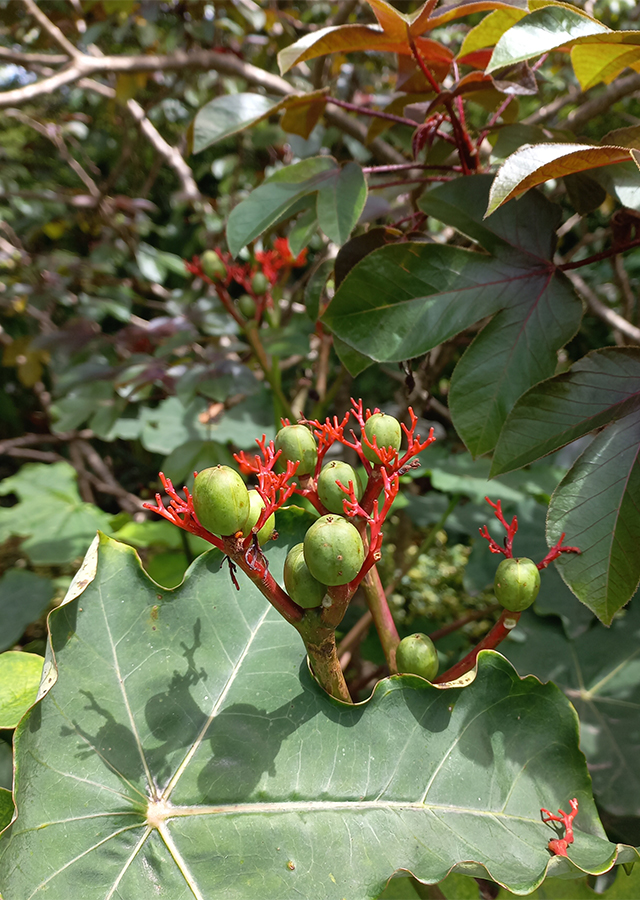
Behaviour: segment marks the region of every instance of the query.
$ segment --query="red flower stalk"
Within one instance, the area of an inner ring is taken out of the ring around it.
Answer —
[[[517,517],[514,515],[510,523],[507,522],[503,514],[500,499],[495,504],[486,496],[485,501],[494,509],[494,514],[503,526],[507,533],[504,540],[504,547],[500,546],[490,535],[486,525],[479,529],[480,535],[489,542],[489,548],[492,553],[502,553],[508,558],[513,558],[513,540],[518,529]],[[561,546],[566,533],[563,533],[558,541],[549,551],[542,561],[536,564],[539,571],[545,568],[563,553],[582,553],[579,548],[571,546]]]
[[[541,570],[545,568],[563,553],[582,553],[579,548],[572,546],[562,546],[562,543],[565,537],[565,533],[563,532],[560,538],[554,546],[549,550],[547,554],[541,562],[536,564],[538,569]]]
[[[501,547],[490,535],[486,525],[479,529],[481,536],[489,542],[490,551],[493,553],[502,553],[508,558],[513,558],[513,554],[512,550],[513,540],[518,529],[517,517],[514,515],[510,524],[505,520],[502,510],[500,499],[495,504],[487,497],[485,497],[486,502],[494,509],[494,514],[505,529],[507,533],[504,542],[504,547]]]
[[[203,538],[221,550],[225,550],[222,540],[212,534],[200,524],[194,510],[192,497],[188,489],[184,488],[185,496],[184,500],[178,495],[170,479],[166,478],[161,471],[159,475],[165,491],[170,500],[169,506],[165,508],[160,492],[155,494],[156,506],[149,502],[142,503],[145,508],[155,512],[182,529]]]
[[[366,420],[381,410],[375,408],[372,413],[369,409],[363,410],[362,400],[356,401],[351,397],[353,408],[352,413],[360,425],[361,431],[361,441],[357,438],[353,431],[351,432],[353,439],[352,443],[342,438],[342,443],[356,451],[368,474],[374,472],[374,467],[364,454],[362,447],[363,443],[368,447],[376,452],[380,461],[377,465],[383,469],[390,475],[397,474],[410,460],[429,446],[436,440],[433,427],[430,429],[429,436],[425,441],[421,441],[419,434],[415,434],[418,418],[411,407],[407,408],[412,422],[410,429],[401,423],[401,427],[407,439],[408,447],[403,456],[399,457],[398,451],[388,448],[378,448],[375,435],[373,443],[368,440],[365,431]]]
[[[568,845],[574,842],[573,825],[573,821],[578,812],[578,800],[575,798],[569,801],[571,812],[567,814],[559,808],[557,817],[548,810],[542,807],[541,812],[542,819],[545,824],[552,822],[559,822],[563,824],[565,829],[564,837],[550,840],[548,844],[548,848],[552,854],[567,857],[567,849]]]

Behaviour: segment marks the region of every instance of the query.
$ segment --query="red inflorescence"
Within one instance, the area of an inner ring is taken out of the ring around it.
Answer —
[[[273,250],[255,251],[255,258],[261,267],[262,272],[272,285],[275,283],[278,277],[280,270],[286,267],[299,267],[305,265],[307,252],[305,248],[298,256],[294,258],[291,252],[287,238],[275,238]]]
[[[486,525],[479,529],[480,535],[489,542],[490,552],[504,554],[506,558],[513,558],[513,541],[518,529],[517,517],[514,515],[510,523],[507,522],[502,511],[501,500],[494,504],[488,497],[484,498],[494,510],[494,514],[505,529],[507,533],[504,540],[504,546],[500,546],[491,536]],[[581,553],[580,548],[562,545],[565,536],[563,532],[558,542],[549,551],[542,561],[536,564],[539,571],[545,568],[563,553]]]
[[[575,798],[569,801],[571,809],[571,813],[566,813],[559,809],[557,817],[548,810],[544,808],[541,809],[542,820],[545,824],[551,822],[559,822],[563,824],[565,829],[564,837],[550,840],[548,844],[548,848],[552,854],[567,857],[567,847],[574,842],[573,827],[573,822],[578,812],[578,800]]]
[[[169,506],[165,507],[160,493],[155,493],[156,506],[149,502],[142,503],[145,508],[157,513],[173,524],[210,542],[219,549],[223,549],[223,543],[219,538],[213,535],[199,523],[193,505],[193,500],[188,489],[184,487],[185,498],[184,500],[178,495],[171,481],[161,472],[159,476],[165,491],[169,498]]]

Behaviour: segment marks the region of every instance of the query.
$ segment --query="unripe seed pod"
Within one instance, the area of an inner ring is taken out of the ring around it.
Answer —
[[[265,505],[263,500],[257,490],[248,490],[250,505],[248,518],[243,528],[243,535],[247,537],[256,524]],[[275,515],[273,512],[257,533],[258,542],[260,546],[270,539],[275,529]]]
[[[399,673],[414,674],[431,681],[437,676],[439,665],[438,655],[432,640],[426,635],[422,633],[415,633],[401,640],[396,650],[396,662]]]
[[[200,258],[200,262],[203,272],[211,279],[215,281],[223,280],[227,274],[227,267],[218,254],[213,250],[206,250]]]
[[[400,447],[402,436],[400,424],[394,417],[383,413],[376,413],[366,421],[364,431],[368,440],[373,444],[375,436],[378,449],[386,449],[391,448],[397,451]],[[373,463],[380,463],[380,459],[374,450],[370,448],[363,442],[362,447],[365,457]]]
[[[509,611],[518,612],[528,608],[533,603],[539,592],[540,586],[540,576],[538,568],[532,560],[527,558],[510,558],[502,561],[496,571],[494,582],[494,590],[496,598],[503,607]]]
[[[285,561],[284,570],[284,581],[287,592],[298,605],[304,608],[313,608],[321,605],[324,596],[326,592],[326,586],[312,576],[305,561],[302,542],[291,548]]]
[[[304,558],[312,576],[322,583],[331,586],[347,584],[359,573],[364,561],[364,546],[360,535],[355,526],[342,517],[335,515],[328,515],[320,518],[308,529],[304,541]]]
[[[297,475],[313,474],[317,460],[317,447],[315,439],[310,430],[305,425],[290,425],[282,428],[277,434],[275,440],[275,449],[283,451],[278,460],[279,469],[285,470],[287,461],[299,462]]]
[[[193,493],[193,504],[198,519],[203,526],[213,534],[220,536],[232,535],[243,529],[249,515],[250,505],[249,493],[240,475],[232,468],[220,465],[202,470],[195,478]]]
[[[271,284],[262,271],[258,271],[252,276],[251,287],[254,293],[259,294],[265,294]]]
[[[239,297],[237,302],[239,310],[246,319],[253,319],[256,313],[257,307],[255,300],[249,294],[244,294]]]
[[[359,501],[362,496],[362,485],[356,472],[348,463],[341,461],[332,461],[325,466],[320,473],[317,480],[317,493],[324,507],[331,512],[340,514],[344,512],[343,501],[348,498],[347,494],[336,485],[336,480],[346,487],[350,486],[348,482],[352,481],[356,497]]]

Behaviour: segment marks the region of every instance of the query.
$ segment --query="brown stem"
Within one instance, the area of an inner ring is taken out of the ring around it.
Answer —
[[[482,609],[473,611],[461,617],[455,621],[429,634],[430,639],[435,642],[454,632],[470,622],[481,619],[490,614],[499,608],[499,604],[496,603]]]
[[[258,334],[257,324],[253,321],[246,322],[244,320],[242,323],[247,340],[250,345],[263,372],[266,379],[275,395],[278,399],[285,417],[296,419],[292,411],[291,406],[282,389],[278,378],[274,376],[274,371],[271,363]]]
[[[334,697],[347,703],[352,703],[352,701],[336,651],[335,633],[332,631],[319,642],[317,642],[310,638],[303,638],[314,675],[325,690]]]
[[[516,625],[522,613],[504,610],[498,621],[481,642],[474,648],[460,661],[441,675],[436,678],[433,683],[443,683],[455,680],[470,671],[475,665],[479,652],[484,649],[495,649]]]

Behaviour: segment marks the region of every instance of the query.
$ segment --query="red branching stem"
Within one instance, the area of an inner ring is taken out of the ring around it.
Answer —
[[[362,169],[364,175],[392,174],[391,173],[415,169],[449,171],[456,171],[459,167],[444,165],[434,165],[426,163],[418,163],[413,162],[409,163],[394,164],[366,167]]]
[[[433,683],[443,683],[453,681],[470,671],[475,665],[477,657],[480,651],[486,649],[495,649],[516,625],[522,613],[504,610],[498,621],[484,638],[460,661],[435,679]]]
[[[315,478],[320,473],[325,455],[328,450],[332,445],[336,441],[343,443],[344,430],[352,413],[348,411],[340,422],[336,415],[331,420],[328,416],[323,424],[316,420],[301,420],[302,423],[313,426],[315,436],[318,442],[317,455],[317,461],[315,471]]]
[[[451,181],[454,177],[442,176],[428,176],[424,177],[414,177],[381,183],[370,184],[370,190],[377,189],[383,189],[396,186],[408,185],[415,183],[442,183]]]
[[[574,842],[573,826],[573,822],[578,812],[578,802],[577,798],[573,798],[569,802],[571,809],[571,813],[566,813],[562,810],[558,808],[558,816],[553,814],[548,810],[542,807],[541,811],[542,821],[546,824],[553,822],[561,822],[565,829],[564,837],[550,840],[548,844],[548,848],[552,854],[567,857],[567,847]]]
[[[564,531],[560,538],[553,547],[549,550],[547,554],[541,562],[536,564],[538,569],[542,570],[563,553],[576,553],[580,554],[581,550],[577,547],[571,546],[564,546],[562,545],[565,535]]]
[[[412,53],[422,72],[436,94],[440,93],[441,89],[425,62],[417,47],[409,29],[409,25],[407,25],[407,34],[408,40]]]
[[[359,114],[388,120],[414,128],[416,127],[416,122],[411,119],[367,107],[361,106],[331,97],[330,102],[334,105],[341,107],[345,109]]]
[[[490,535],[486,525],[479,529],[480,535],[489,542],[490,551],[493,553],[502,553],[508,558],[513,558],[513,541],[518,528],[517,516],[513,516],[511,523],[507,522],[502,511],[501,500],[494,503],[487,497],[485,497],[486,502],[494,509],[494,515],[503,526],[507,533],[504,540],[504,547],[501,547]]]
[[[221,550],[224,550],[223,541],[218,537],[213,535],[199,523],[193,507],[193,499],[188,489],[184,488],[185,496],[184,500],[178,495],[171,481],[161,471],[159,475],[164,489],[170,500],[169,506],[165,507],[160,493],[155,493],[156,506],[149,502],[142,504],[145,508],[157,513],[173,524],[188,532],[203,538]]]
[[[640,238],[637,238],[625,244],[615,244],[609,249],[581,260],[565,263],[558,266],[559,270],[566,271],[578,268],[617,255],[640,245]]]

